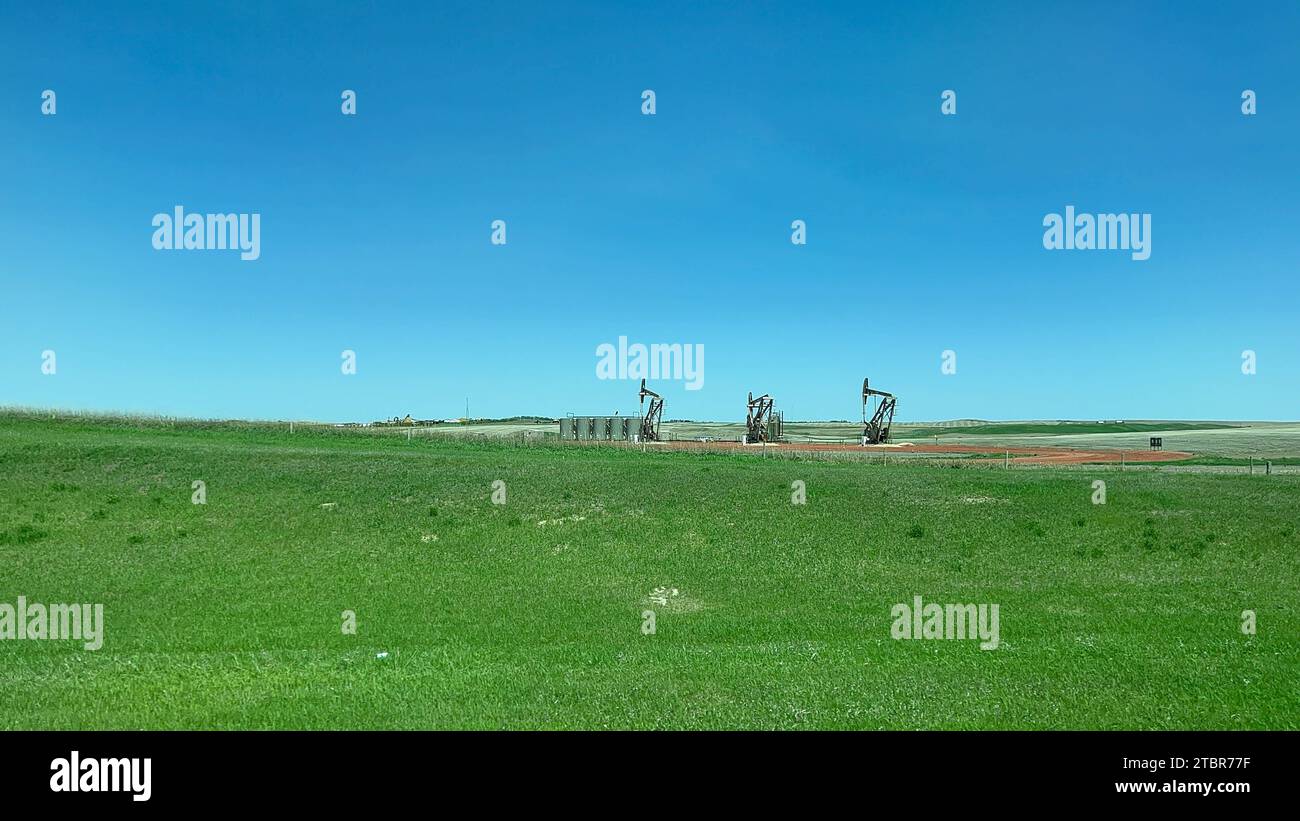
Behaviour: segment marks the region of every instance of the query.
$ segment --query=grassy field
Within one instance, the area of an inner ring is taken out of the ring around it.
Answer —
[[[1205,422],[1092,422],[1062,421],[1058,422],[995,422],[957,426],[916,424],[899,426],[899,430],[911,437],[990,435],[1015,435],[1034,434],[1057,435],[1134,433],[1158,434],[1194,430],[1212,430],[1233,428],[1230,424]]]
[[[940,442],[958,442],[975,445],[992,444],[1011,447],[1048,445],[1065,447],[1143,450],[1147,448],[1150,435],[1162,436],[1164,449],[1189,451],[1204,456],[1233,459],[1243,463],[1247,458],[1264,459],[1282,459],[1300,457],[1300,423],[1254,422],[1236,424],[1226,427],[1182,427],[1175,423],[1166,423],[1164,427],[1136,432],[1112,432],[1078,433],[1064,427],[1030,434],[1002,433],[977,435],[957,434],[941,437]]]
[[[757,459],[751,456],[456,442],[252,425],[110,423],[0,415],[0,602],[103,602],[107,634],[98,652],[71,641],[0,640],[0,728],[1300,728],[1300,530],[1300,478],[1107,472],[1107,504],[1092,505],[1094,475],[1086,469],[1001,470]],[[983,652],[976,641],[891,639],[891,608],[918,595],[928,602],[999,604],[1000,647]],[[1240,631],[1243,610],[1257,613],[1258,635]],[[207,504],[191,504],[194,480],[206,482]],[[794,481],[806,482],[807,504],[790,503]],[[357,634],[341,632],[344,610],[356,611]],[[495,480],[506,482],[506,504],[489,501]],[[646,610],[655,611],[656,633],[641,632]]]

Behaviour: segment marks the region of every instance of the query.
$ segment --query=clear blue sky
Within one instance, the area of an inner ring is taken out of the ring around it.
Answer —
[[[408,413],[423,417],[489,416],[635,410],[636,383],[596,380],[596,346],[618,340],[703,344],[705,388],[661,381],[669,418],[742,419],[746,391],[773,393],[788,419],[856,417],[861,377],[900,395],[899,418],[1300,418],[1300,207],[1300,4],[1278,4],[776,3],[311,3],[5,4],[0,29],[0,404],[230,417],[366,420]],[[153,250],[151,218],[180,204],[193,211],[261,213],[261,260],[243,263],[236,252]],[[1152,213],[1152,258],[1136,263],[1123,251],[1044,251],[1042,218],[1069,205],[1081,211]],[[358,116],[340,114],[341,90],[358,91]],[[491,220],[507,220],[508,245],[489,243]],[[940,115],[942,90],[958,92],[957,116]],[[41,116],[41,90],[57,91],[57,115]],[[790,243],[791,220],[807,221],[808,245]],[[1241,115],[1241,91],[1258,93],[1258,115]],[[356,350],[358,374],[340,374],[342,350]],[[641,115],[641,90],[656,90],[657,114]],[[1258,374],[1241,374],[1242,350],[1258,352]],[[942,350],[957,352],[957,374],[940,374]],[[57,375],[40,373],[44,349],[57,352]]]

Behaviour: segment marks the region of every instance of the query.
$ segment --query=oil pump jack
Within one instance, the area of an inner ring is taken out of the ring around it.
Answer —
[[[880,444],[888,441],[897,400],[893,394],[869,388],[869,379],[864,378],[862,390],[862,403],[864,428],[863,437],[863,444]],[[869,420],[867,415],[872,403],[872,397],[878,397],[879,401]]]
[[[650,399],[649,408],[642,413],[642,420],[639,435],[640,441],[659,441],[659,426],[662,415],[664,402],[661,396],[646,387],[645,379],[642,379],[639,395],[640,402],[643,408],[646,398]]]
[[[750,444],[769,441],[769,424],[773,417],[774,400],[770,395],[764,394],[756,399],[750,391],[748,395],[745,444]]]

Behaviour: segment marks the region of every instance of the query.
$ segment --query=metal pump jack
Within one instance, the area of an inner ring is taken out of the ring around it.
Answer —
[[[660,395],[648,389],[644,380],[642,378],[639,395],[640,404],[644,407],[646,398],[650,398],[649,409],[643,411],[639,435],[640,441],[659,441],[659,427],[662,415],[664,403]]]
[[[863,445],[884,443],[888,441],[896,406],[897,398],[892,394],[870,388],[868,379],[864,378],[862,389],[862,403],[864,428],[863,437]],[[868,418],[873,397],[878,397],[879,401],[873,414]]]
[[[769,425],[773,417],[774,399],[766,394],[755,398],[751,391],[748,395],[746,426],[747,430],[745,443],[751,444],[769,441]]]

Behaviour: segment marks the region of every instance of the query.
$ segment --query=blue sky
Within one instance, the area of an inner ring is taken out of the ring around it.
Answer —
[[[861,377],[900,395],[899,418],[1159,418],[1294,419],[1300,416],[1300,212],[1295,202],[1300,146],[1300,5],[1191,3],[1090,5],[999,3],[362,4],[287,4],[6,4],[0,26],[0,404],[225,417],[369,420],[407,413],[427,417],[473,416],[635,410],[636,383],[596,379],[596,346],[628,339],[705,346],[704,388],[661,380],[668,418],[743,419],[745,393],[772,392],[788,419],[856,418]],[[235,252],[153,250],[151,218],[180,204],[192,211],[260,213],[261,259],[244,263]],[[1042,218],[1065,210],[1152,214],[1152,258],[1139,262],[1120,251],[1045,251]],[[341,90],[357,90],[357,116],[340,113]],[[507,221],[507,245],[489,243],[492,219]],[[1241,90],[1257,92],[1258,115],[1241,115]],[[792,219],[807,221],[807,245],[790,243]],[[57,91],[57,115],[40,114],[42,90]],[[957,115],[940,114],[942,90],[957,91]],[[342,350],[357,352],[357,374],[340,373]],[[957,374],[940,373],[942,350],[957,352]],[[1244,349],[1257,351],[1258,373],[1241,374]],[[42,350],[56,351],[57,374],[41,374]],[[642,90],[657,92],[655,116],[641,114]]]

